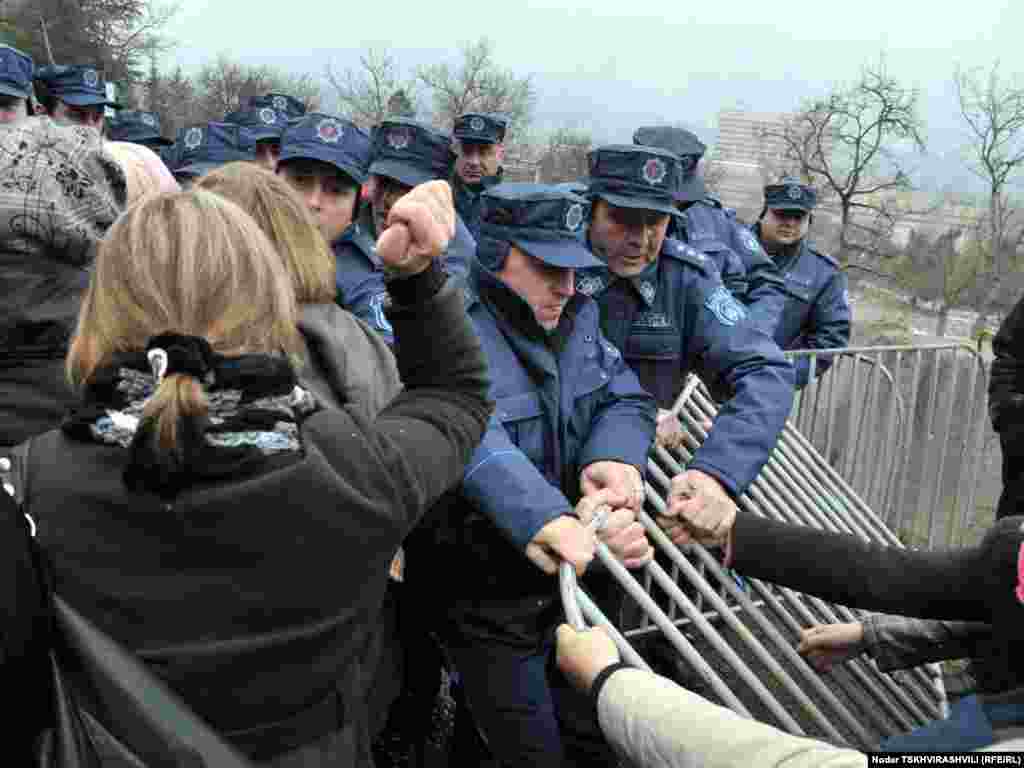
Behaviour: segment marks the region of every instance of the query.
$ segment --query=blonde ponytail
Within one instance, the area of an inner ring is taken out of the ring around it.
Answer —
[[[143,410],[142,420],[151,425],[155,451],[159,454],[179,454],[179,425],[186,421],[190,423],[187,432],[194,434],[203,432],[201,425],[205,421],[208,414],[209,402],[204,389],[198,379],[189,374],[172,374],[163,379]]]

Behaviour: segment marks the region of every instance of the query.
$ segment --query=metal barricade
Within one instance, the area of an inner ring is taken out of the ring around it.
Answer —
[[[872,660],[854,660],[824,675],[813,670],[795,650],[800,629],[818,623],[859,621],[860,613],[770,584],[745,580],[721,567],[717,557],[698,544],[676,548],[652,519],[664,509],[671,477],[680,472],[706,436],[703,425],[717,414],[712,398],[698,381],[692,378],[675,408],[688,434],[686,445],[676,454],[657,447],[648,460],[646,508],[639,517],[658,553],[656,560],[638,571],[628,571],[600,544],[597,558],[629,597],[613,623],[576,583],[571,567],[561,568],[562,594],[569,620],[580,627],[584,618],[610,629],[627,663],[646,668],[660,658],[662,669],[695,690],[742,715],[769,722],[793,734],[814,736],[873,750],[881,740],[943,716],[947,706],[937,666],[889,674],[880,673]],[[873,541],[901,547],[900,542],[857,493],[797,429],[788,425],[769,461],[740,502],[746,510],[781,521],[852,533]],[[666,645],[676,655],[664,670]]]
[[[965,542],[965,532],[986,527],[991,519],[980,519],[976,508],[986,416],[987,370],[979,354],[965,343],[921,346],[887,346],[786,352],[791,359],[808,358],[813,371],[819,357],[832,357],[833,367],[799,394],[792,417],[792,423],[907,545],[931,548],[959,546]]]

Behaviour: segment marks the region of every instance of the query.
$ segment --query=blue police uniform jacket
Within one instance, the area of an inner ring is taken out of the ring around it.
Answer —
[[[716,268],[725,287],[738,299],[745,302],[749,291],[749,287],[746,267],[737,253],[723,244],[721,240],[716,237],[689,226],[682,214],[672,227],[668,231],[668,237],[677,239],[709,257]]]
[[[476,259],[476,241],[458,214],[456,214],[454,234],[441,258],[441,266],[448,275],[464,280],[468,277],[470,266]],[[358,226],[371,244],[375,242],[378,235],[376,231],[370,206],[365,206],[359,215]]]
[[[735,210],[724,207],[717,199],[710,196],[689,206],[683,213],[683,223],[690,245],[713,256],[725,249],[732,253],[743,266],[746,291],[743,295],[737,294],[730,283],[735,266],[719,264],[724,284],[749,308],[755,324],[770,334],[774,329],[785,302],[784,285],[781,275],[775,264],[749,229],[736,220]]]
[[[739,497],[755,478],[771,452],[793,404],[794,370],[772,339],[749,320],[749,311],[728,292],[709,258],[677,240],[666,238],[658,259],[637,276],[620,279],[604,267],[577,271],[576,291],[596,297],[601,310],[602,328],[611,343],[622,347],[626,361],[638,375],[642,385],[653,394],[661,407],[671,408],[688,372],[695,372],[713,392],[723,392],[728,398],[722,405],[709,435],[688,466],[716,477],[731,494]]]
[[[484,268],[474,265],[466,290],[467,309],[488,358],[492,384],[490,394],[497,406],[483,439],[469,463],[450,512],[451,524],[459,528],[458,574],[448,591],[453,598],[475,595],[476,610],[493,616],[496,625],[514,625],[519,618],[535,615],[557,599],[557,582],[525,557],[526,546],[547,523],[572,511],[580,497],[579,474],[589,463],[606,460],[628,463],[643,472],[655,429],[656,405],[617,351],[600,332],[598,306],[588,297],[577,294],[567,304],[558,332],[550,337],[536,321],[532,309],[520,296]],[[493,612],[479,606],[479,599],[501,607]]]
[[[343,234],[331,244],[336,262],[337,303],[368,324],[383,337],[389,345],[394,343],[392,327],[385,315],[387,304],[387,295],[381,263],[376,254],[374,243],[357,223],[348,227]]]
[[[498,174],[490,177],[484,177],[480,185],[475,189],[465,184],[457,174],[453,174],[452,187],[454,204],[456,211],[469,230],[474,240],[478,240],[481,221],[481,194],[486,189],[501,183],[503,176],[503,169],[499,169]]]
[[[821,349],[846,347],[849,343],[851,328],[851,312],[849,302],[847,277],[835,260],[809,246],[805,238],[795,247],[777,257],[776,263],[784,281],[785,303],[773,333],[774,339],[782,349]],[[810,376],[810,358],[802,357],[795,361],[797,387],[805,387]],[[817,358],[816,375],[821,376],[834,362],[829,355]],[[759,225],[753,230],[759,234]]]

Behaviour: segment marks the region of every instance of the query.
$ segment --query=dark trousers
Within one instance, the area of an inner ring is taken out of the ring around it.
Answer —
[[[449,641],[449,650],[461,679],[465,697],[476,724],[483,734],[499,765],[544,768],[561,768],[565,766],[618,766],[614,754],[601,735],[588,696],[574,690],[555,666],[553,644],[549,642],[536,649],[519,648],[456,633]]]

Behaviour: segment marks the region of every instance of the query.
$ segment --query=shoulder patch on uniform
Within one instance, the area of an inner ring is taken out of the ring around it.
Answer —
[[[715,316],[722,325],[733,326],[741,320],[747,317],[747,311],[724,286],[719,286],[705,299],[705,305]]]
[[[471,307],[478,301],[478,297],[473,290],[465,280],[460,280],[460,288],[463,299],[464,306],[467,310]]]
[[[390,334],[393,333],[393,328],[388,320],[384,311],[391,305],[391,296],[385,291],[373,296],[370,300],[369,304],[373,313],[374,325],[380,330]]]

